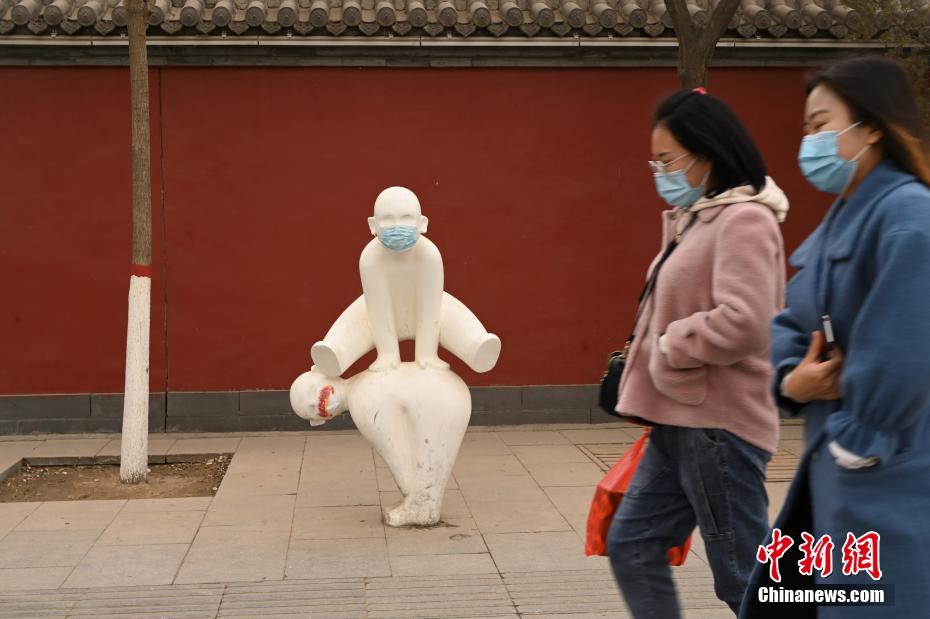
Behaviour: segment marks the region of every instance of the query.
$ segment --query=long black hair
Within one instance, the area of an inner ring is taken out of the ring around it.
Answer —
[[[806,90],[808,95],[817,87],[822,85],[834,92],[849,108],[855,120],[870,124],[882,131],[882,143],[886,155],[902,168],[913,174],[926,184],[930,186],[930,166],[922,139],[924,133],[914,92],[908,76],[898,63],[890,59],[876,56],[869,56],[842,61],[817,72],[807,81]]]
[[[766,169],[762,157],[750,135],[728,105],[718,98],[708,94],[701,89],[677,91],[660,103],[656,110],[654,125],[663,125],[684,148],[693,154],[709,160],[713,164],[707,196],[711,197],[740,186],[751,185],[758,193],[766,185]]]

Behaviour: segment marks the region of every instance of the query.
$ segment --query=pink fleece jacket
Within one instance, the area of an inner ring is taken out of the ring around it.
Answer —
[[[778,444],[778,416],[770,388],[773,372],[769,361],[770,321],[784,305],[785,268],[783,242],[778,223],[784,214],[762,201],[696,205],[695,213],[680,210],[663,213],[665,243],[692,217],[699,217],[660,271],[655,292],[644,309],[623,375],[617,412],[640,417],[658,424],[724,429],[773,454]],[[667,354],[658,350],[658,337],[664,334],[662,345]]]

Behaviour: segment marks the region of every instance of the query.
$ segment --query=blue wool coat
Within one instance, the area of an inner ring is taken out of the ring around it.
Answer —
[[[846,355],[842,373],[842,400],[818,401],[803,405],[778,397],[783,415],[804,415],[806,451],[775,526],[793,537],[796,544],[780,562],[784,587],[813,582],[798,575],[800,533],[805,530],[818,538],[828,533],[834,542],[833,574],[824,579],[815,571],[816,584],[873,584],[894,585],[895,606],[878,607],[822,606],[817,610],[760,604],[756,595],[759,585],[770,585],[767,565],[758,564],[754,570],[740,616],[747,618],[782,616],[787,609],[795,615],[835,619],[930,618],[930,514],[930,189],[887,160],[871,171],[848,202],[837,201],[821,224],[790,258],[798,272],[787,285],[787,308],[774,320],[772,349],[776,394],[782,377],[800,362],[808,347],[811,332],[821,329],[821,313],[831,314],[836,340]],[[881,534],[879,561],[884,575],[877,584],[867,575],[843,576],[843,546],[848,531],[858,536],[873,530]],[[838,466],[826,447],[832,441],[859,456],[879,458],[877,466],[852,470]]]

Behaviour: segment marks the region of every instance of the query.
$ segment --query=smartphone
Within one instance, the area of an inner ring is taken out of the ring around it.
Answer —
[[[821,316],[822,325],[825,338],[825,344],[822,350],[820,358],[821,361],[826,361],[830,359],[835,345],[835,337],[831,318],[829,314],[825,314]]]

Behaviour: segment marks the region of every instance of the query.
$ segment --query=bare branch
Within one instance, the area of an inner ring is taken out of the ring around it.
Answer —
[[[703,30],[701,35],[702,43],[715,47],[717,42],[722,35],[740,4],[741,0],[720,0],[711,13],[708,24]]]
[[[672,21],[680,46],[686,39],[689,43],[695,34],[695,29],[685,0],[665,0],[666,9]]]

